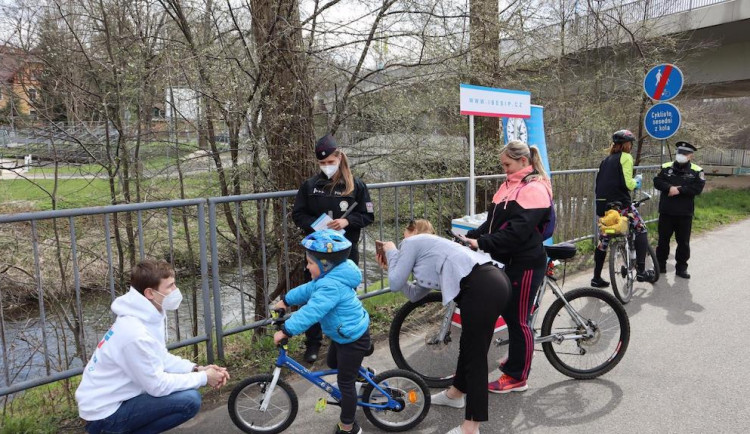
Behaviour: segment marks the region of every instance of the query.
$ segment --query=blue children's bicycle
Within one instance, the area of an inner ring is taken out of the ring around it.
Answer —
[[[316,408],[325,404],[338,405],[341,398],[341,392],[336,386],[324,381],[322,377],[338,374],[336,369],[312,372],[287,355],[287,341],[283,341],[278,347],[279,353],[273,373],[251,376],[236,386],[229,397],[228,408],[231,419],[238,428],[247,433],[280,433],[291,425],[295,418],[298,410],[298,398],[291,385],[280,378],[281,368],[289,368],[327,393],[331,399],[320,401]],[[419,424],[428,414],[430,406],[430,393],[427,385],[420,377],[409,371],[395,369],[376,375],[369,369],[360,366],[358,382],[364,383],[359,392],[358,406],[362,407],[364,413],[373,425],[387,432],[400,432],[409,430]],[[280,328],[285,319],[283,308],[272,311],[273,324]]]

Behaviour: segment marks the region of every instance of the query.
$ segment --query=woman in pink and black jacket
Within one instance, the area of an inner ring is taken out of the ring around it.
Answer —
[[[490,254],[492,258],[505,264],[505,270],[512,283],[512,295],[502,315],[508,326],[510,342],[508,358],[500,363],[501,378],[488,384],[489,392],[504,393],[527,390],[527,383],[534,347],[533,331],[529,323],[535,294],[544,277],[547,259],[543,243],[543,232],[551,218],[552,192],[549,178],[543,166],[538,149],[520,141],[510,141],[501,152],[501,164],[508,177],[495,194],[489,207],[487,220],[478,228],[467,233],[467,239],[473,248],[478,248]]]

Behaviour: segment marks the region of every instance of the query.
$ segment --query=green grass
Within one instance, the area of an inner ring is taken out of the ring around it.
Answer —
[[[719,189],[715,189],[696,198],[695,205],[695,214],[693,222],[693,232],[698,233],[713,229],[721,225],[734,222],[748,218],[750,215],[750,189],[741,190]]]
[[[97,179],[68,179],[59,181],[57,194],[58,200],[58,208],[77,208],[104,205],[109,202],[109,188],[107,180]],[[0,181],[0,195],[5,203],[17,201],[27,203],[33,210],[48,210],[52,208],[50,194],[54,186],[54,180],[27,180],[20,178]]]
[[[52,203],[50,195],[54,187],[54,179],[37,179],[29,180],[21,178],[7,180],[0,180],[0,195],[6,205],[0,213],[7,213],[18,212],[13,210],[12,203],[23,203],[23,211],[43,211],[52,209]],[[70,209],[97,206],[102,206],[110,204],[109,183],[107,179],[59,179],[57,193],[58,209]],[[155,201],[179,198],[179,181],[175,178],[153,178],[144,183],[141,190],[144,201]],[[191,175],[185,179],[185,190],[187,198],[200,198],[214,196],[219,189],[216,172]],[[135,188],[132,184],[131,193],[135,198]],[[121,189],[118,182],[117,189]]]
[[[52,383],[22,392],[4,404],[4,414],[0,428],[0,434],[27,433],[53,434],[63,431],[82,432],[82,423],[78,417],[73,394],[80,381],[80,376],[69,379]]]

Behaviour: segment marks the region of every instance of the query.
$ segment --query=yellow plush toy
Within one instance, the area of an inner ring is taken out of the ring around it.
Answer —
[[[621,235],[626,233],[628,229],[628,221],[627,217],[621,216],[617,210],[607,210],[604,216],[599,219],[599,230],[604,235]]]

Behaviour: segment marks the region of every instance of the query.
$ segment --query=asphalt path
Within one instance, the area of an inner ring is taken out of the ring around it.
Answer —
[[[709,432],[735,433],[747,432],[750,421],[750,376],[747,371],[750,351],[743,327],[748,324],[750,305],[748,278],[750,267],[749,219],[693,238],[690,270],[693,279],[687,280],[675,276],[673,257],[669,260],[666,272],[655,285],[637,283],[633,300],[625,307],[630,317],[631,335],[629,347],[621,363],[599,379],[582,381],[569,379],[553,369],[537,345],[527,392],[490,396],[490,421],[481,425],[481,433],[534,432],[700,433]],[[333,406],[320,413],[314,412],[315,402],[325,394],[303,380],[291,380],[301,404],[296,419],[286,433],[330,433],[338,419],[338,408]],[[232,424],[225,405],[202,412],[193,420],[172,431],[176,433],[208,433],[217,434],[241,432]],[[442,434],[461,423],[464,410],[433,406],[427,418],[411,432],[429,434]],[[375,354],[367,358],[365,363],[381,372],[395,367],[386,342],[378,344]],[[566,277],[564,289],[568,290],[587,285],[591,276],[588,272]],[[372,426],[359,409],[356,417],[366,433],[384,432]],[[499,375],[496,370],[489,375],[493,380]]]

